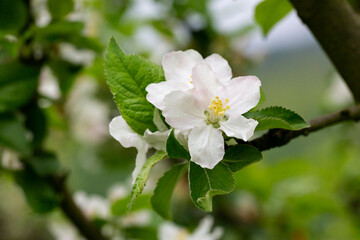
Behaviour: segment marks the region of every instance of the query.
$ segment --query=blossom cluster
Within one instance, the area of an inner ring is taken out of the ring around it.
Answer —
[[[176,137],[183,146],[189,151],[192,161],[204,168],[212,169],[223,159],[225,152],[224,135],[246,141],[252,137],[258,122],[253,119],[247,119],[242,115],[259,104],[261,80],[254,76],[233,77],[231,68],[226,60],[217,54],[210,55],[204,59],[199,53],[193,50],[170,52],[163,57],[162,64],[166,81],[149,84],[146,88],[147,94],[146,99],[160,110],[167,124],[175,130]],[[171,129],[165,129],[152,133],[148,129],[142,137],[132,130],[121,116],[113,119],[110,125],[110,134],[125,147],[137,147],[138,153],[133,178],[138,174],[146,159],[146,152],[151,147],[160,150],[165,150],[166,141]]]

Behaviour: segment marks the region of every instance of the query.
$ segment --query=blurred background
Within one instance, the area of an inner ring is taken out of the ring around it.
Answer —
[[[20,6],[11,6],[6,17],[0,17],[0,63],[5,69],[13,59],[40,62],[38,93],[38,105],[47,122],[45,147],[56,153],[63,167],[69,171],[68,183],[78,203],[85,202],[84,210],[89,216],[96,215],[97,219],[108,218],[107,206],[112,205],[111,222],[102,230],[109,235],[117,231],[128,239],[156,239],[156,232],[163,220],[152,211],[147,201],[156,182],[171,163],[165,160],[153,169],[142,203],[132,217],[122,217],[124,211],[115,205],[128,197],[136,150],[124,148],[108,134],[108,123],[119,114],[103,75],[103,56],[108,41],[113,36],[125,52],[139,54],[159,64],[166,51],[195,49],[205,57],[213,53],[218,53],[228,60],[234,76],[255,75],[260,78],[266,100],[261,107],[277,105],[292,109],[308,120],[326,113],[350,106],[353,102],[349,91],[311,34],[292,11],[264,37],[254,18],[254,10],[259,0],[170,0],[76,0],[67,7],[57,6],[56,1],[36,0],[27,1],[15,0]],[[290,239],[295,240],[318,239],[360,239],[360,124],[345,123],[295,140],[283,147],[264,152],[264,159],[236,173],[236,190],[227,196],[214,197],[214,215],[215,225],[224,228],[223,240],[252,239]],[[35,213],[28,205],[22,189],[18,187],[10,175],[0,171],[0,240],[45,239],[82,239],[59,210],[44,214]],[[173,218],[175,223],[192,231],[206,214],[195,207],[189,198],[187,182],[185,177],[179,183],[173,198]],[[3,168],[8,167],[13,154],[5,149],[2,153]],[[8,8],[8,1],[1,1],[0,9]],[[142,236],[133,229],[145,229]],[[9,26],[10,20],[15,26]]]

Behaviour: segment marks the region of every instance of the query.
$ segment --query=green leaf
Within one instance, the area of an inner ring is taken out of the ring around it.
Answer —
[[[130,226],[123,229],[123,231],[126,238],[127,239],[140,239],[153,240],[157,240],[158,238],[158,232],[156,228],[154,227],[144,227]]]
[[[166,148],[168,156],[171,158],[185,159],[190,160],[191,157],[190,156],[189,152],[179,143],[175,137],[174,130],[172,130],[167,140],[166,144]]]
[[[250,164],[261,160],[262,159],[262,155],[260,151],[256,148],[252,146],[248,145],[237,145],[228,149],[225,154],[222,162],[228,166],[231,171],[235,172],[246,166]]]
[[[51,14],[52,18],[56,20],[64,17],[70,13],[73,9],[74,8],[74,4],[73,0],[60,0],[62,1],[56,0],[48,0],[48,8]]]
[[[27,103],[36,91],[37,82],[40,70],[39,68],[26,66],[16,62],[11,63],[3,64],[0,69],[0,113],[18,108]]]
[[[292,130],[298,130],[304,128],[309,127],[309,124],[300,116],[296,113],[290,110],[286,109],[282,107],[274,107],[270,107],[263,109],[246,113],[243,117],[255,119],[260,123],[256,126],[256,131],[271,129],[276,128],[280,128]]]
[[[0,3],[0,34],[3,33],[15,33],[21,29],[25,24],[28,16],[27,10],[23,0],[1,0]]]
[[[0,114],[0,145],[10,148],[24,155],[28,155],[31,151],[30,144],[26,137],[26,131],[23,125],[20,120],[13,115],[11,114]]]
[[[291,4],[290,4],[288,0],[264,0],[264,1],[258,4],[255,10],[255,19],[257,23],[261,26],[263,33],[266,36],[273,26],[275,25],[283,18],[293,9]]]
[[[157,83],[165,80],[163,71],[161,67],[148,61],[140,56],[134,55],[125,55],[112,37],[108,46],[105,63],[105,75],[109,86],[120,112],[128,124],[133,130],[141,135],[148,129],[153,132],[156,131],[156,127],[153,122],[154,110],[154,106],[147,101],[145,87],[151,83]]]
[[[151,199],[151,203],[154,210],[161,216],[166,219],[170,219],[170,212],[169,212],[171,197],[175,187],[177,183],[186,170],[187,168],[187,164],[180,164],[174,166],[161,177],[158,182],[153,195]]]
[[[32,139],[31,143],[33,148],[36,148],[42,145],[47,133],[47,119],[43,109],[42,109],[35,103],[33,104],[28,104],[23,110],[24,115],[25,113],[25,125],[28,130],[32,133]]]
[[[75,65],[65,61],[58,59],[50,62],[49,65],[54,74],[57,78],[62,95],[62,96],[66,97],[70,90],[74,82],[77,73],[81,70],[81,66]]]
[[[45,177],[55,173],[58,173],[61,168],[61,166],[57,158],[53,153],[46,152],[38,154],[30,159],[29,162],[30,165],[37,175],[40,176]]]
[[[50,212],[52,210],[58,205],[60,201],[60,197],[56,194],[46,181],[45,179],[40,178],[33,172],[29,168],[24,171],[14,173],[15,181],[21,186],[23,190],[28,203],[35,212],[42,213]]]
[[[111,213],[115,216],[123,216],[127,214],[128,210],[128,204],[131,200],[131,196],[129,196],[124,198],[116,200],[111,206]],[[151,207],[150,204],[150,195],[139,195],[134,201],[131,210],[133,212],[142,209],[148,209]]]
[[[131,198],[129,206],[129,210],[131,209],[135,199],[138,197],[143,190],[145,186],[148,179],[151,168],[156,164],[168,156],[167,155],[166,153],[162,151],[157,151],[153,156],[148,159],[142,168],[136,179],[131,192]]]
[[[190,162],[189,178],[190,190],[190,194],[192,199],[196,206],[205,211],[212,211],[212,197],[216,195],[221,195],[229,193],[234,189],[235,184],[233,175],[229,168],[224,164],[220,162],[213,169],[209,169],[203,168],[193,162]]]

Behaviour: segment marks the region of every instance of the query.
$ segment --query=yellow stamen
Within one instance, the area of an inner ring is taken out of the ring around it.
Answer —
[[[225,115],[225,111],[230,109],[230,106],[226,104],[229,102],[229,99],[225,99],[225,104],[224,103],[223,105],[222,99],[221,101],[217,95],[211,102],[211,106],[210,104],[208,107],[214,114],[219,116],[222,117]]]
[[[194,83],[193,82],[191,79],[190,83]],[[192,75],[189,77],[192,79]]]
[[[176,234],[176,240],[185,240],[188,236],[189,235],[186,230],[183,230],[179,232]]]

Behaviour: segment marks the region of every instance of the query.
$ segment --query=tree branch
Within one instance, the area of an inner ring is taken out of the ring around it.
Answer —
[[[356,102],[360,103],[360,19],[359,15],[354,10],[346,0],[289,0],[293,5],[302,21],[307,25],[335,66],[338,71],[345,81],[351,90]]]
[[[339,111],[322,116],[309,121],[310,127],[299,130],[274,129],[270,130],[262,136],[247,143],[241,140],[237,140],[239,144],[249,144],[257,148],[261,151],[269,150],[269,149],[285,145],[293,139],[301,135],[306,136],[311,133],[344,121],[350,121],[348,120],[356,121],[360,121],[360,104],[352,107]]]
[[[65,177],[57,176],[52,176],[51,181],[52,185],[54,189],[62,198],[60,203],[60,207],[64,213],[69,219],[77,228],[82,234],[85,237],[89,240],[107,240],[101,233],[98,228],[94,225],[86,218],[82,212],[74,202],[70,193],[65,183]]]

